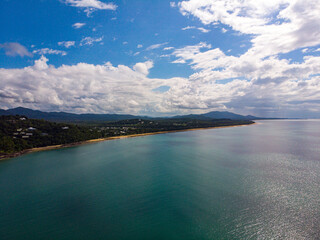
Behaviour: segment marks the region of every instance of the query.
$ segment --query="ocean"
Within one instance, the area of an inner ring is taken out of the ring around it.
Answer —
[[[0,240],[50,239],[54,240],[67,239],[185,239],[320,239],[320,120],[270,120],[259,121],[254,125],[171,133],[108,141],[62,149],[35,153],[0,162]]]

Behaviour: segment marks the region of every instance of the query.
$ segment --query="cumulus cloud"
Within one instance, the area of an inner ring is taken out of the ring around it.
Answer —
[[[32,53],[30,53],[26,47],[16,42],[8,42],[6,43],[0,44],[0,49],[3,48],[5,52],[6,55],[9,56],[13,57],[16,56],[24,57],[25,56],[31,57],[33,56]]]
[[[202,1],[194,0],[178,2],[179,11],[184,15],[192,15],[198,18],[204,25],[222,23],[243,34],[247,34],[253,37],[251,40],[253,47],[249,49],[248,54],[253,55],[257,55],[264,57],[281,53],[286,53],[296,49],[311,46],[315,46],[320,44],[320,6],[317,0],[310,0],[306,1],[300,0],[293,1],[287,0],[263,1],[243,1],[233,0],[229,1],[219,0],[204,0]]]
[[[269,81],[279,81],[279,79],[294,79],[295,80],[307,78],[310,74],[318,74],[320,71],[320,62],[317,63],[320,57],[309,56],[305,57],[303,63],[290,63],[290,61],[285,59],[280,59],[273,56],[262,59],[244,54],[238,57],[226,55],[220,48],[210,49],[213,47],[206,43],[202,42],[196,45],[183,47],[175,50],[172,54],[176,57],[178,62],[187,62],[194,70],[198,71],[192,77],[196,76],[203,81],[210,77],[210,73],[214,73],[215,76],[230,78],[245,77],[248,79],[256,81],[264,79],[269,79]]]
[[[77,29],[81,28],[87,24],[85,23],[76,23],[71,26],[76,29]]]
[[[67,52],[59,50],[57,50],[46,48],[41,48],[43,49],[38,49],[33,51],[34,54],[45,55],[49,54],[58,55],[64,56],[67,55]]]
[[[217,109],[224,109],[245,114],[249,113],[264,116],[299,116],[298,113],[312,114],[313,109],[320,109],[320,76],[315,74],[320,72],[320,57],[311,56],[305,57],[303,63],[292,63],[272,57],[258,62],[253,62],[248,59],[237,59],[233,57],[224,55],[220,49],[210,49],[206,52],[202,52],[202,48],[207,49],[208,45],[203,43],[193,47],[188,46],[183,49],[177,49],[177,53],[199,71],[188,78],[152,79],[147,77],[149,69],[153,67],[153,62],[149,61],[135,64],[132,68],[122,65],[114,66],[110,63],[99,65],[80,63],[75,65],[56,67],[47,64],[48,60],[44,55],[32,66],[19,69],[0,69],[0,102],[2,106],[9,107],[22,106],[45,110],[105,113],[159,114],[196,113]],[[168,86],[168,92],[153,91],[162,86]],[[223,85],[218,81],[226,79],[233,79]],[[210,63],[206,65],[206,60],[215,59]],[[318,116],[316,111],[313,116]]]
[[[19,69],[0,69],[0,102],[3,107],[9,107],[22,106],[46,110],[59,110],[75,112],[92,112],[137,113],[145,111],[161,111],[161,94],[153,92],[152,89],[165,85],[165,80],[157,79],[148,79],[145,75],[152,66],[152,62],[148,62],[136,64],[133,69],[123,65],[115,67],[110,62],[103,65],[95,65],[83,63],[79,63],[71,66],[63,65],[57,68],[47,64],[48,60],[44,55],[32,66]]]
[[[59,47],[60,46],[63,46],[67,48],[69,48],[73,46],[75,46],[75,41],[60,41],[62,42],[58,42]]]
[[[82,39],[80,43],[80,46],[88,45],[90,46],[97,42],[101,42],[103,39],[103,37],[98,38],[86,37]]]
[[[300,49],[303,53],[310,52],[311,47],[317,47],[320,43],[320,24],[319,5],[314,1],[289,1],[285,0],[273,1],[255,1],[189,0],[175,4],[183,15],[191,15],[197,17],[204,25],[217,24],[221,23],[242,34],[247,34],[251,39],[252,47],[240,56],[233,56],[227,55],[219,48],[212,49],[211,45],[204,42],[198,44],[175,49],[171,55],[176,58],[172,63],[189,64],[195,72],[181,85],[171,87],[167,94],[167,102],[176,108],[183,109],[210,109],[215,108],[267,116],[292,116],[299,113],[315,112],[313,116],[320,117],[319,111],[313,111],[320,108],[319,91],[320,57],[312,56],[306,56],[301,63],[293,63],[288,60],[279,58],[278,54]],[[188,25],[184,30],[197,28]],[[226,32],[226,28],[221,28],[221,32]]]
[[[89,17],[91,13],[96,10],[115,10],[117,9],[117,5],[113,3],[105,3],[98,0],[65,0],[64,3],[73,7],[84,8],[84,10],[87,14]]]
[[[153,67],[153,62],[151,61],[145,61],[147,62],[139,63],[135,64],[133,68],[135,71],[141,73],[145,75],[148,75],[149,71],[149,69]]]
[[[142,48],[144,46],[142,44],[138,44],[137,47],[138,48]]]
[[[320,66],[320,57],[312,56],[304,57],[303,63],[290,63],[290,61],[285,59],[280,59],[274,56],[268,57],[263,59],[244,54],[238,57],[225,55],[219,48],[211,49],[211,46],[205,43],[200,43],[193,46],[188,46],[175,50],[172,55],[177,58],[173,63],[188,63],[196,72],[189,77],[190,81],[193,83],[190,87],[190,92],[185,94],[190,97],[203,99],[203,101],[198,100],[200,106],[214,107],[208,104],[215,93],[218,96],[217,90],[224,91],[223,98],[217,96],[215,103],[219,99],[220,109],[227,108],[230,110],[234,109],[239,112],[245,111],[266,116],[286,116],[281,114],[287,113],[291,117],[299,112],[302,113],[320,106],[320,102],[315,102],[320,96],[320,84],[319,80]],[[218,84],[221,82],[227,81],[227,84]],[[210,98],[210,91],[213,95]],[[188,106],[187,102],[184,107]],[[197,89],[202,91],[194,91]]]

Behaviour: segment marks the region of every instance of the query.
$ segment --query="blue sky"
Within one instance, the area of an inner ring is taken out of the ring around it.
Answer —
[[[182,16],[176,8],[170,7],[170,1],[158,0],[147,1],[143,0],[137,1],[114,1],[118,10],[114,11],[94,11],[89,18],[83,10],[71,7],[59,0],[34,0],[26,2],[21,0],[10,0],[2,3],[1,21],[3,32],[0,42],[18,42],[27,47],[31,52],[33,48],[47,48],[69,52],[64,56],[50,56],[50,64],[57,66],[64,64],[75,64],[79,62],[84,62],[92,64],[102,64],[108,60],[115,65],[121,64],[132,66],[137,62],[144,61],[149,58],[154,61],[155,65],[148,76],[161,78],[178,77],[187,77],[193,72],[188,65],[172,64],[173,58],[165,58],[160,56],[170,53],[170,51],[163,51],[164,47],[179,47],[187,45],[194,45],[200,42],[206,42],[225,51],[231,50],[230,54],[241,54],[248,48],[242,45],[251,45],[246,37],[232,34],[227,39],[219,26],[207,28],[210,32],[204,33],[197,29],[181,30],[186,27],[191,26],[199,28],[206,28],[199,20]],[[2,52],[1,56],[2,67],[12,68],[29,66],[33,64],[32,58],[9,58]],[[83,47],[79,47],[81,40],[88,36],[96,39],[103,38],[101,42]],[[63,41],[75,41],[75,47],[66,48],[57,44]],[[154,44],[163,44],[161,48],[157,48],[152,51],[145,50]],[[76,29],[71,26],[76,23],[86,23],[83,27]],[[40,55],[34,55],[33,59],[37,59]],[[139,49],[137,45],[143,45]]]
[[[122,0],[109,2],[104,0],[5,0],[0,2],[0,24],[2,32],[0,36],[0,107],[5,108],[21,106],[50,111],[145,114],[159,116],[186,113],[201,113],[213,110],[232,111],[237,113],[279,117],[320,117],[319,109],[320,91],[319,75],[320,71],[320,10],[317,1],[292,1],[278,0],[271,3],[266,1],[249,1],[245,3],[236,0],[228,1],[216,0],[208,1]]]

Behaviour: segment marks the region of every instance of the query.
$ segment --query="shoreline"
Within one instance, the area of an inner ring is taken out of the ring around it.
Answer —
[[[78,146],[95,143],[106,141],[121,139],[139,137],[154,135],[160,134],[164,134],[178,132],[183,132],[201,130],[212,129],[225,128],[234,127],[247,126],[257,124],[255,121],[254,123],[237,125],[223,126],[214,127],[200,128],[184,129],[180,130],[164,131],[145,133],[138,134],[124,135],[116,136],[104,138],[92,139],[79,142],[78,142],[56,145],[27,149],[22,151],[2,156],[0,156],[0,161],[6,160],[27,154],[37,152],[45,151],[54,150],[72,147]]]

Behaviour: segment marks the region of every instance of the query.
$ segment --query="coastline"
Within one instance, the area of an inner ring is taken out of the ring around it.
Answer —
[[[200,128],[184,129],[180,130],[164,131],[145,133],[138,134],[124,135],[103,138],[86,140],[86,141],[77,142],[65,144],[56,145],[41,147],[28,149],[18,152],[1,156],[0,157],[0,161],[6,160],[27,154],[36,152],[54,150],[65,148],[73,147],[83,145],[101,142],[104,141],[114,140],[127,138],[140,137],[154,135],[160,134],[164,134],[178,132],[194,131],[199,130],[213,129],[224,128],[237,127],[244,126],[248,126],[253,125],[258,123],[254,122],[251,124],[232,125],[228,126],[220,126],[216,127]]]

